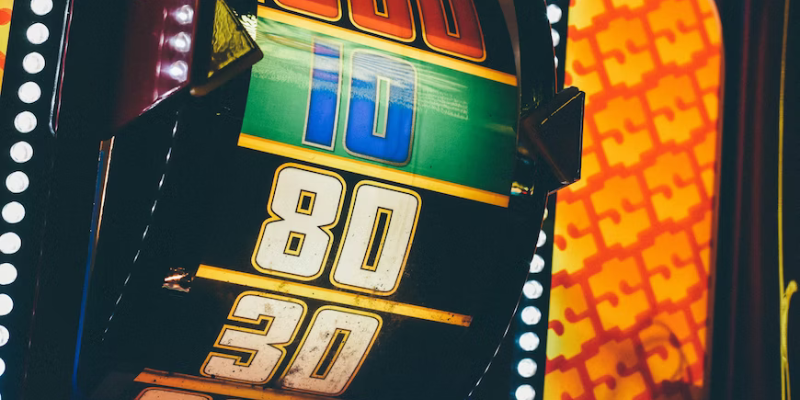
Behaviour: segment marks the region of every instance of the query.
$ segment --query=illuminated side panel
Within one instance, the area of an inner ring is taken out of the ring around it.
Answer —
[[[577,398],[606,398],[625,399],[659,397],[690,399],[703,386],[712,226],[720,79],[721,33],[714,5],[711,0],[620,2],[603,3],[579,0],[570,8],[565,83],[586,90],[582,181],[560,192],[556,207],[551,305],[547,349],[546,399]]]
[[[2,91],[2,87],[3,77],[5,69],[6,51],[8,43],[12,10],[13,8],[13,0],[0,0],[0,91]]]

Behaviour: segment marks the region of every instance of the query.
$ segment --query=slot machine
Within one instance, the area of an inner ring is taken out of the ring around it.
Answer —
[[[552,43],[544,2],[297,0],[233,1],[155,0],[129,3],[34,0],[14,3],[2,109],[4,143],[12,147],[7,199],[33,212],[9,244],[0,236],[1,262],[16,263],[20,278],[8,287],[19,295],[10,320],[7,343],[0,353],[8,362],[5,398],[141,399],[463,399],[469,396],[489,366],[514,314],[536,247],[548,194],[579,179],[583,93],[572,87],[556,93]],[[20,163],[12,146],[25,137],[36,157]],[[546,320],[547,300],[538,306],[529,317]],[[38,96],[23,88],[38,79]],[[538,335],[546,341],[545,323]]]

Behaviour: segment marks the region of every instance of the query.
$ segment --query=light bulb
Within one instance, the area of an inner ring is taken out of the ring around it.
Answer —
[[[26,33],[27,38],[30,43],[38,45],[44,43],[49,37],[49,30],[44,24],[40,23],[35,23],[29,27]]]
[[[8,285],[12,283],[17,279],[18,273],[16,269],[13,264],[7,263],[2,263],[0,266],[0,285]]]
[[[169,76],[176,80],[181,81],[186,80],[188,71],[188,66],[186,62],[182,61],[177,61],[170,66],[168,70]]]
[[[542,284],[535,280],[530,280],[525,283],[523,287],[523,294],[529,299],[535,299],[541,297],[543,290]]]
[[[24,141],[20,141],[11,146],[9,153],[11,158],[17,163],[24,163],[28,161],[32,158],[33,154],[33,150],[32,146],[28,143]]]
[[[546,243],[547,237],[546,233],[542,230],[541,229],[538,238],[536,247],[538,248],[543,246]]]
[[[528,325],[535,325],[539,323],[542,317],[541,312],[537,307],[533,306],[527,306],[522,310],[521,314],[521,318],[524,323]]]
[[[554,4],[547,5],[547,15],[549,23],[552,24],[558,23],[561,19],[563,14],[562,10],[558,5]]]
[[[535,392],[532,386],[526,384],[518,387],[515,392],[515,396],[517,400],[533,400],[535,397]]]
[[[10,333],[6,327],[1,325],[0,326],[0,347],[1,347],[8,343],[8,342],[10,338]]]
[[[41,89],[37,83],[31,82],[26,82],[19,87],[18,94],[19,99],[23,102],[29,104],[34,102],[38,100],[41,96]]]
[[[6,294],[0,294],[0,316],[8,315],[13,309],[14,303],[11,297]]]
[[[28,133],[32,131],[36,128],[37,124],[37,120],[34,114],[29,111],[23,111],[18,114],[15,118],[14,123],[16,129],[21,133]]]
[[[541,272],[544,268],[545,266],[545,262],[543,258],[537,254],[535,254],[530,264],[529,272],[532,273],[537,273]]]
[[[529,358],[524,359],[520,360],[517,366],[517,371],[520,376],[524,378],[529,378],[536,374],[537,368],[537,364],[533,360]]]
[[[0,235],[0,252],[7,254],[14,254],[20,249],[21,245],[21,240],[18,235],[12,232],[8,232]]]
[[[31,52],[23,58],[23,67],[26,72],[30,74],[36,74],[42,71],[46,63],[44,57],[39,53],[35,52]]]
[[[31,0],[31,8],[34,13],[40,16],[43,16],[49,13],[53,8],[53,4],[52,0]]]
[[[25,215],[25,209],[23,205],[15,201],[13,201],[6,204],[2,209],[2,216],[5,221],[11,224],[14,224],[22,221]]]
[[[540,343],[540,340],[537,334],[533,332],[526,332],[520,336],[519,341],[519,345],[522,350],[527,351],[532,351],[537,349]]]
[[[7,189],[11,192],[16,194],[24,192],[29,186],[29,178],[25,173],[20,171],[16,171],[8,175],[6,179],[6,183]]]
[[[174,16],[175,20],[179,23],[185,25],[191,23],[193,19],[194,12],[192,8],[188,5],[184,5],[175,11]]]
[[[170,45],[176,50],[180,52],[188,52],[191,48],[191,38],[187,33],[181,32],[174,36],[170,40]]]
[[[560,35],[558,31],[554,29],[551,28],[551,34],[553,45],[553,47],[557,47],[559,45],[560,41]]]

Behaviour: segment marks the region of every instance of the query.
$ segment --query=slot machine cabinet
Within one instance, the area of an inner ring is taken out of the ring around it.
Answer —
[[[87,73],[63,76],[64,91],[55,138],[87,148],[103,139],[99,152],[81,158],[98,161],[91,219],[79,205],[90,232],[76,325],[72,397],[92,399],[206,399],[405,398],[458,399],[469,395],[493,358],[517,304],[534,251],[547,194],[579,178],[580,134],[583,95],[575,88],[556,94],[549,28],[542,3],[516,6],[526,23],[519,23],[518,61],[500,3],[469,1],[387,1],[367,7],[359,1],[229,1],[230,8],[264,53],[263,61],[207,94],[191,81],[210,71],[197,66],[214,57],[214,49],[195,50],[182,71],[159,69],[184,84],[165,89],[150,107],[133,106],[136,117],[119,122],[131,108],[121,101],[100,101],[119,94],[101,84],[80,95]],[[74,10],[73,50],[67,52],[64,72],[79,64],[74,55],[90,51],[77,41],[93,30],[77,28],[79,9]],[[213,8],[201,4],[190,14],[196,44],[203,41],[202,21],[213,22]],[[165,27],[188,15],[164,12],[159,45],[173,45]],[[42,393],[46,378],[30,376],[27,393]],[[100,122],[87,122],[87,109],[80,101],[97,106]],[[50,310],[58,310],[57,295],[41,297]],[[43,326],[35,325],[33,336],[46,340]],[[121,37],[95,37],[110,46]],[[171,2],[184,12],[193,2]],[[153,82],[128,86],[133,92]],[[122,55],[117,67],[130,69]]]

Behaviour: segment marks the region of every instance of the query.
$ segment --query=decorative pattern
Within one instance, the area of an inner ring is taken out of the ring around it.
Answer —
[[[9,36],[11,17],[13,5],[13,0],[0,0],[0,93],[2,90],[2,85],[5,67],[5,57]]]
[[[569,18],[565,84],[577,86],[587,93],[584,128],[583,179],[559,193],[556,211],[551,302],[544,398],[549,399],[697,399],[703,383],[715,169],[720,78],[721,28],[712,0],[572,0]]]

